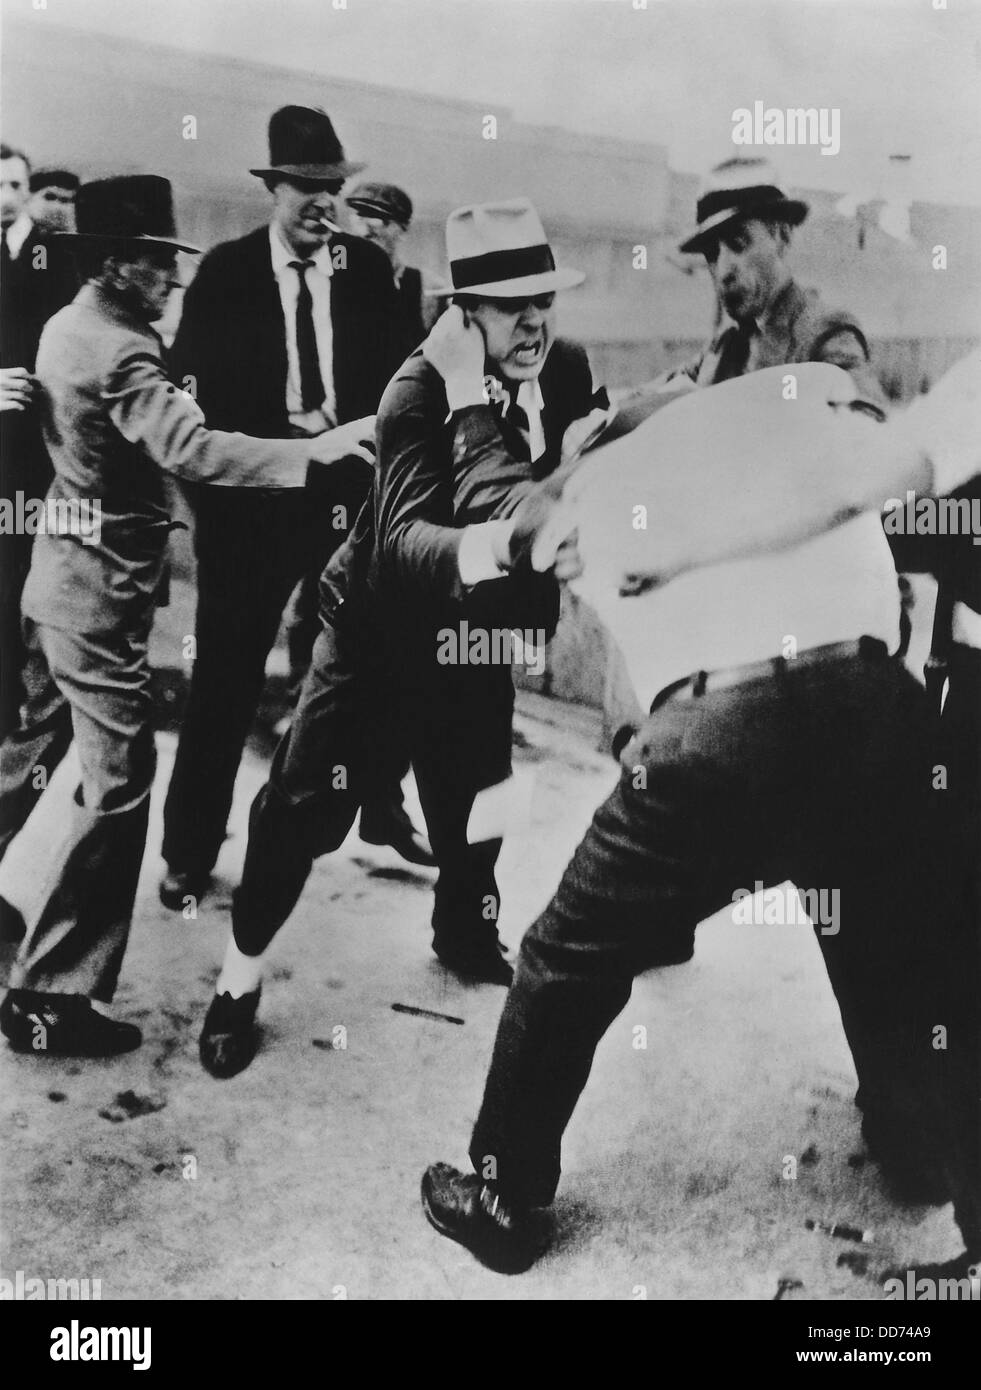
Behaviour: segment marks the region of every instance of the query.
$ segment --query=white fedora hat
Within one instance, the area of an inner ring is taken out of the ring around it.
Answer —
[[[457,208],[448,216],[446,228],[446,243],[452,284],[431,290],[434,295],[465,294],[491,298],[524,298],[568,288],[582,283],[585,277],[580,271],[556,268],[553,254],[537,212],[528,199],[516,199]]]
[[[766,160],[759,158],[734,157],[714,167],[698,199],[696,212],[697,228],[678,248],[683,253],[701,253],[713,242],[717,241],[725,225],[745,217],[774,217],[796,226],[806,218],[809,209],[806,203],[788,197],[779,184],[773,166]]]

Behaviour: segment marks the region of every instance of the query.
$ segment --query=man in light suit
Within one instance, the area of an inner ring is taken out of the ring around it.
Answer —
[[[374,412],[386,384],[402,356],[395,324],[395,294],[388,259],[374,246],[334,228],[335,203],[348,176],[362,167],[347,160],[329,117],[321,110],[289,105],[274,113],[269,124],[270,163],[250,171],[268,187],[274,203],[271,223],[209,252],[187,292],[172,355],[176,380],[189,384],[209,426],[267,437],[312,437]],[[358,466],[321,494],[268,495],[252,488],[187,489],[194,515],[198,596],[195,663],[164,815],[162,902],[177,910],[204,893],[225,834],[238,766],[264,683],[265,664],[290,595],[303,575],[321,568],[349,530],[371,484]],[[415,833],[394,791],[391,838],[411,855]]]
[[[229,487],[304,491],[318,464],[358,465],[370,477],[372,418],[308,439],[258,438],[206,429],[200,409],[167,376],[161,340],[153,328],[175,286],[176,252],[196,250],[177,241],[168,180],[150,175],[107,179],[83,186],[78,196],[76,244],[94,276],[52,320],[42,335],[37,364],[45,440],[56,471],[22,600],[29,657],[21,725],[3,747],[4,782],[0,802],[1,853],[40,796],[38,769],[53,770],[74,736],[81,765],[81,785],[39,905],[30,915],[0,1012],[0,1029],[17,1051],[106,1057],[140,1045],[140,1029],[104,1016],[89,1001],[111,1001],[125,951],[144,846],[155,761],[148,642],[171,523],[164,473]]]

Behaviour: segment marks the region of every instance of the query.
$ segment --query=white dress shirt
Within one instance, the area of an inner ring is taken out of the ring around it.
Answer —
[[[458,555],[460,578],[465,585],[472,586],[480,582],[498,577],[504,573],[495,560],[492,548],[492,538],[496,530],[510,534],[513,523],[508,520],[472,524],[464,528]],[[539,380],[535,379],[521,381],[514,403],[525,411],[529,424],[528,437],[531,462],[537,461],[545,452],[546,442],[541,416],[544,401]]]
[[[12,260],[16,260],[32,229],[33,224],[31,219],[26,212],[22,212],[9,227],[6,232],[5,237],[9,253]]]
[[[286,390],[286,406],[291,424],[299,433],[314,435],[336,426],[336,399],[334,386],[331,305],[331,286],[332,266],[330,244],[326,244],[310,257],[302,257],[286,246],[274,224],[269,229],[272,266],[278,285],[285,320],[288,367]],[[322,382],[326,393],[323,405],[315,411],[303,411],[299,359],[296,330],[296,319],[300,274],[290,263],[302,259],[311,260],[305,276],[311,295],[314,327]]]
[[[782,367],[766,369],[679,399],[618,443],[619,456],[600,453],[579,473],[575,509],[585,570],[572,587],[597,610],[623,653],[640,704],[645,710],[664,687],[699,671],[713,672],[783,656],[789,659],[809,649],[865,636],[881,639],[892,652],[898,647],[900,606],[896,572],[878,511],[869,511],[790,548],[694,568],[641,596],[619,597],[625,550],[632,543],[631,508],[639,500],[662,512],[672,504],[664,479],[667,466],[689,480],[699,475],[700,461],[721,451],[741,464],[738,476],[764,451],[792,471],[796,460],[813,464],[837,451],[857,449],[862,430],[876,431],[884,427],[827,406],[828,400],[853,400],[856,388],[845,372],[824,364],[798,364],[793,367],[800,393],[790,405],[781,399]],[[710,492],[704,500],[706,522],[730,511],[725,497]],[[653,491],[647,490],[647,476],[660,479]],[[633,533],[642,545],[644,532]]]

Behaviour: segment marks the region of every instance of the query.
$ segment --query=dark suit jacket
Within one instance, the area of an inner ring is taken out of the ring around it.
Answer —
[[[15,261],[3,258],[0,323],[0,367],[23,367],[33,373],[42,329],[50,317],[72,300],[79,286],[72,259],[62,244],[41,237],[35,227],[25,240]],[[44,497],[53,472],[42,439],[38,410],[0,412],[0,495],[10,499],[19,491],[30,497]]]
[[[398,317],[407,355],[420,345],[426,335],[423,319],[422,302],[423,282],[421,273],[416,267],[406,266],[403,270],[397,287],[398,309]]]
[[[559,597],[553,574],[512,575],[467,588],[460,582],[458,555],[463,526],[508,516],[531,487],[559,466],[563,436],[571,421],[590,413],[595,397],[587,355],[580,345],[557,339],[539,378],[543,399],[542,419],[546,453],[532,465],[522,440],[491,405],[474,406],[449,416],[443,380],[419,351],[413,353],[390,383],[379,409],[376,435],[379,453],[374,495],[359,518],[349,542],[327,567],[322,583],[325,612],[330,617],[346,610],[360,626],[366,616],[385,631],[401,656],[433,651],[429,635],[436,628],[466,619],[474,626],[541,628],[551,637],[558,619]]]
[[[175,377],[180,383],[187,374],[195,378],[197,399],[209,427],[265,437],[287,437],[291,431],[285,401],[288,366],[285,321],[270,254],[268,225],[237,240],[219,245],[206,255],[186,294],[181,319],[171,354]],[[346,254],[346,268],[335,267],[331,280],[334,382],[339,424],[374,413],[387,382],[401,359],[394,326],[397,308],[390,264],[382,251],[360,239],[338,233],[330,245]]]
[[[9,367],[21,366],[33,372],[41,332],[48,319],[73,298],[79,286],[70,257],[62,244],[41,236],[34,227],[25,240],[16,259],[9,261],[4,256],[2,288],[3,312],[0,316],[0,366]]]

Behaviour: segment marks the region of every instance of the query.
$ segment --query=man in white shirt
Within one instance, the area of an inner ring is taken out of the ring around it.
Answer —
[[[592,592],[635,595],[640,627],[615,627],[642,678],[644,698],[655,695],[646,722],[622,750],[620,785],[597,811],[548,908],[524,936],[470,1147],[473,1175],[435,1163],[422,1178],[426,1218],[501,1273],[530,1268],[548,1241],[535,1209],[551,1204],[560,1176],[561,1137],[584,1085],[597,1043],[629,998],[633,976],[644,967],[651,937],[703,919],[735,900],[743,883],[836,889],[840,893],[840,920],[817,931],[860,1079],[871,1079],[879,1101],[904,1118],[907,1133],[934,1161],[952,1196],[966,1249],[956,1266],[981,1256],[972,1001],[966,999],[957,967],[964,927],[932,863],[925,753],[932,730],[927,696],[890,649],[886,599],[893,595],[889,554],[878,515],[887,500],[910,487],[943,494],[977,472],[981,362],[963,363],[931,403],[881,426],[863,417],[854,389],[840,371],[827,366],[799,367],[800,380],[815,371],[819,397],[804,403],[785,399],[780,368],[675,403],[609,452],[590,484],[571,484],[586,580],[597,569]],[[808,554],[848,563],[852,583],[869,592],[827,594],[816,611],[807,590],[815,582]],[[548,509],[536,512],[531,498],[514,517],[507,542],[512,557],[537,548]],[[744,645],[739,664],[711,670],[713,660],[741,656],[712,618],[734,588],[746,607],[733,640]],[[704,647],[686,634],[672,654],[678,636],[675,592],[695,584],[698,597],[683,619],[704,633]],[[780,609],[817,645],[783,645],[793,634]],[[643,643],[666,646],[660,663],[643,663]],[[631,528],[631,505],[647,506],[646,530]],[[829,641],[825,622],[837,622],[846,640]],[[947,1024],[946,1047],[936,1045],[938,1020]]]
[[[274,113],[269,124],[270,163],[250,171],[267,186],[274,204],[269,225],[211,250],[187,291],[172,354],[175,377],[194,395],[210,426],[268,437],[319,435],[374,414],[385,385],[401,358],[395,324],[395,296],[388,259],[374,246],[337,230],[333,220],[344,180],[363,166],[348,161],[328,115],[319,110],[289,105]],[[275,496],[251,489],[187,487],[195,519],[198,595],[195,660],[175,763],[165,805],[163,855],[169,867],[160,890],[163,903],[178,910],[205,892],[225,834],[240,757],[262,693],[266,661],[290,595],[303,575],[319,571],[348,532],[371,486],[371,471],[354,459],[332,493],[317,482],[301,495]],[[401,810],[396,769],[390,799]],[[403,814],[407,839],[414,829]]]

